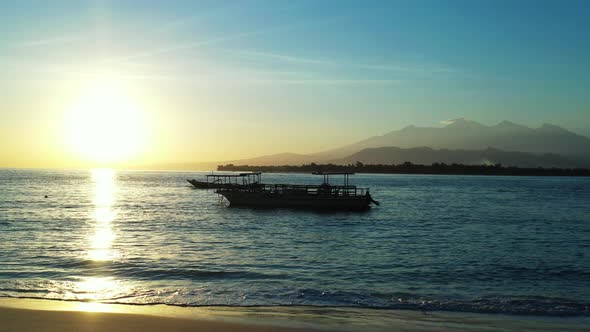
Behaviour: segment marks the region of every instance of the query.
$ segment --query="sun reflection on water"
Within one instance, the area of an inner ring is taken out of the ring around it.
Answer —
[[[80,299],[95,301],[100,300],[106,297],[108,293],[116,291],[118,287],[117,281],[112,277],[87,277],[77,283],[76,288],[77,293],[82,294]]]
[[[102,266],[116,258],[116,252],[113,248],[113,243],[116,238],[112,223],[116,220],[117,214],[114,208],[116,197],[116,190],[115,171],[108,169],[95,169],[91,171],[93,184],[93,197],[94,209],[91,215],[94,230],[88,235],[88,245],[86,255],[89,260],[96,262],[97,266]],[[128,287],[114,277],[103,273],[109,270],[103,270],[100,275],[85,277],[78,277],[78,281],[74,283],[71,293],[72,297],[83,302],[79,304],[77,310],[88,311],[110,311],[109,307],[100,303],[120,296],[128,291]]]
[[[112,228],[112,223],[116,216],[113,206],[115,201],[115,190],[114,171],[110,169],[95,169],[91,171],[94,184],[94,204],[95,208],[94,213],[95,226],[94,233],[90,238],[90,247],[88,251],[89,259],[95,261],[103,261],[112,260],[114,256],[112,248],[112,244],[115,238],[115,235]]]
[[[72,291],[76,300],[82,301],[77,305],[77,310],[94,312],[103,311],[101,312],[113,310],[104,301],[108,302],[126,295],[131,292],[131,287],[111,276],[98,276],[94,277],[82,277],[75,285]]]

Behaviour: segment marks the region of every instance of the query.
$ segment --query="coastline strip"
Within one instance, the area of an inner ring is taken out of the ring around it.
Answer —
[[[463,313],[447,312],[428,312],[396,310],[361,309],[329,307],[260,307],[256,308],[240,307],[205,307],[181,308],[163,305],[144,306],[122,305],[46,300],[33,300],[2,298],[0,302],[0,332],[7,331],[31,332],[36,331],[138,331],[146,332],[159,331],[235,331],[239,332],[266,331],[289,332],[316,331],[450,331],[586,331],[590,323],[590,317],[564,318]]]

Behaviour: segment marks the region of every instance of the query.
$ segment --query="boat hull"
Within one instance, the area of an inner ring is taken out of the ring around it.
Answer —
[[[370,196],[334,196],[328,195],[324,196],[320,195],[301,195],[275,194],[263,191],[256,191],[218,190],[217,193],[223,196],[230,202],[230,206],[243,206],[267,208],[286,208],[309,209],[344,210],[364,210],[368,209],[371,202]]]
[[[211,189],[232,188],[239,187],[239,185],[234,184],[218,183],[199,181],[192,179],[194,180],[190,180],[186,180],[197,189]]]

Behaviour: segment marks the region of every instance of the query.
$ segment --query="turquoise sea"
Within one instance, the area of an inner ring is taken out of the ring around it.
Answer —
[[[93,170],[21,170],[3,169],[0,173],[0,297],[33,298],[131,304],[162,304],[184,306],[309,306],[379,308],[563,316],[590,316],[590,178],[396,175],[359,174],[351,178],[352,184],[371,188],[372,196],[382,204],[365,212],[327,213],[278,209],[228,208],[223,200],[212,191],[192,189],[185,179],[203,177],[205,173]],[[295,174],[263,174],[263,181],[270,183],[319,183],[321,179],[311,175]]]

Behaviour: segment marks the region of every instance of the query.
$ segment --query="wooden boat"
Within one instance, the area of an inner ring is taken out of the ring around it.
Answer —
[[[371,197],[368,188],[358,188],[349,184],[349,176],[355,173],[332,173],[320,172],[313,175],[323,175],[324,181],[321,185],[266,184],[259,184],[255,186],[238,187],[228,188],[220,188],[215,192],[225,197],[230,202],[230,206],[273,207],[298,208],[343,210],[361,210],[368,209],[371,203],[378,205],[380,204]],[[344,185],[333,185],[329,184],[329,176],[334,175],[344,175]]]
[[[199,181],[194,179],[186,180],[197,189],[227,189],[239,187],[245,187],[254,185],[260,182],[260,177],[261,173],[242,173],[238,174],[210,174],[206,175],[206,181]]]
[[[219,186],[215,186],[215,184],[204,181],[198,181],[194,179],[187,179],[187,183],[188,182],[196,188],[199,189],[215,189],[222,188]]]

